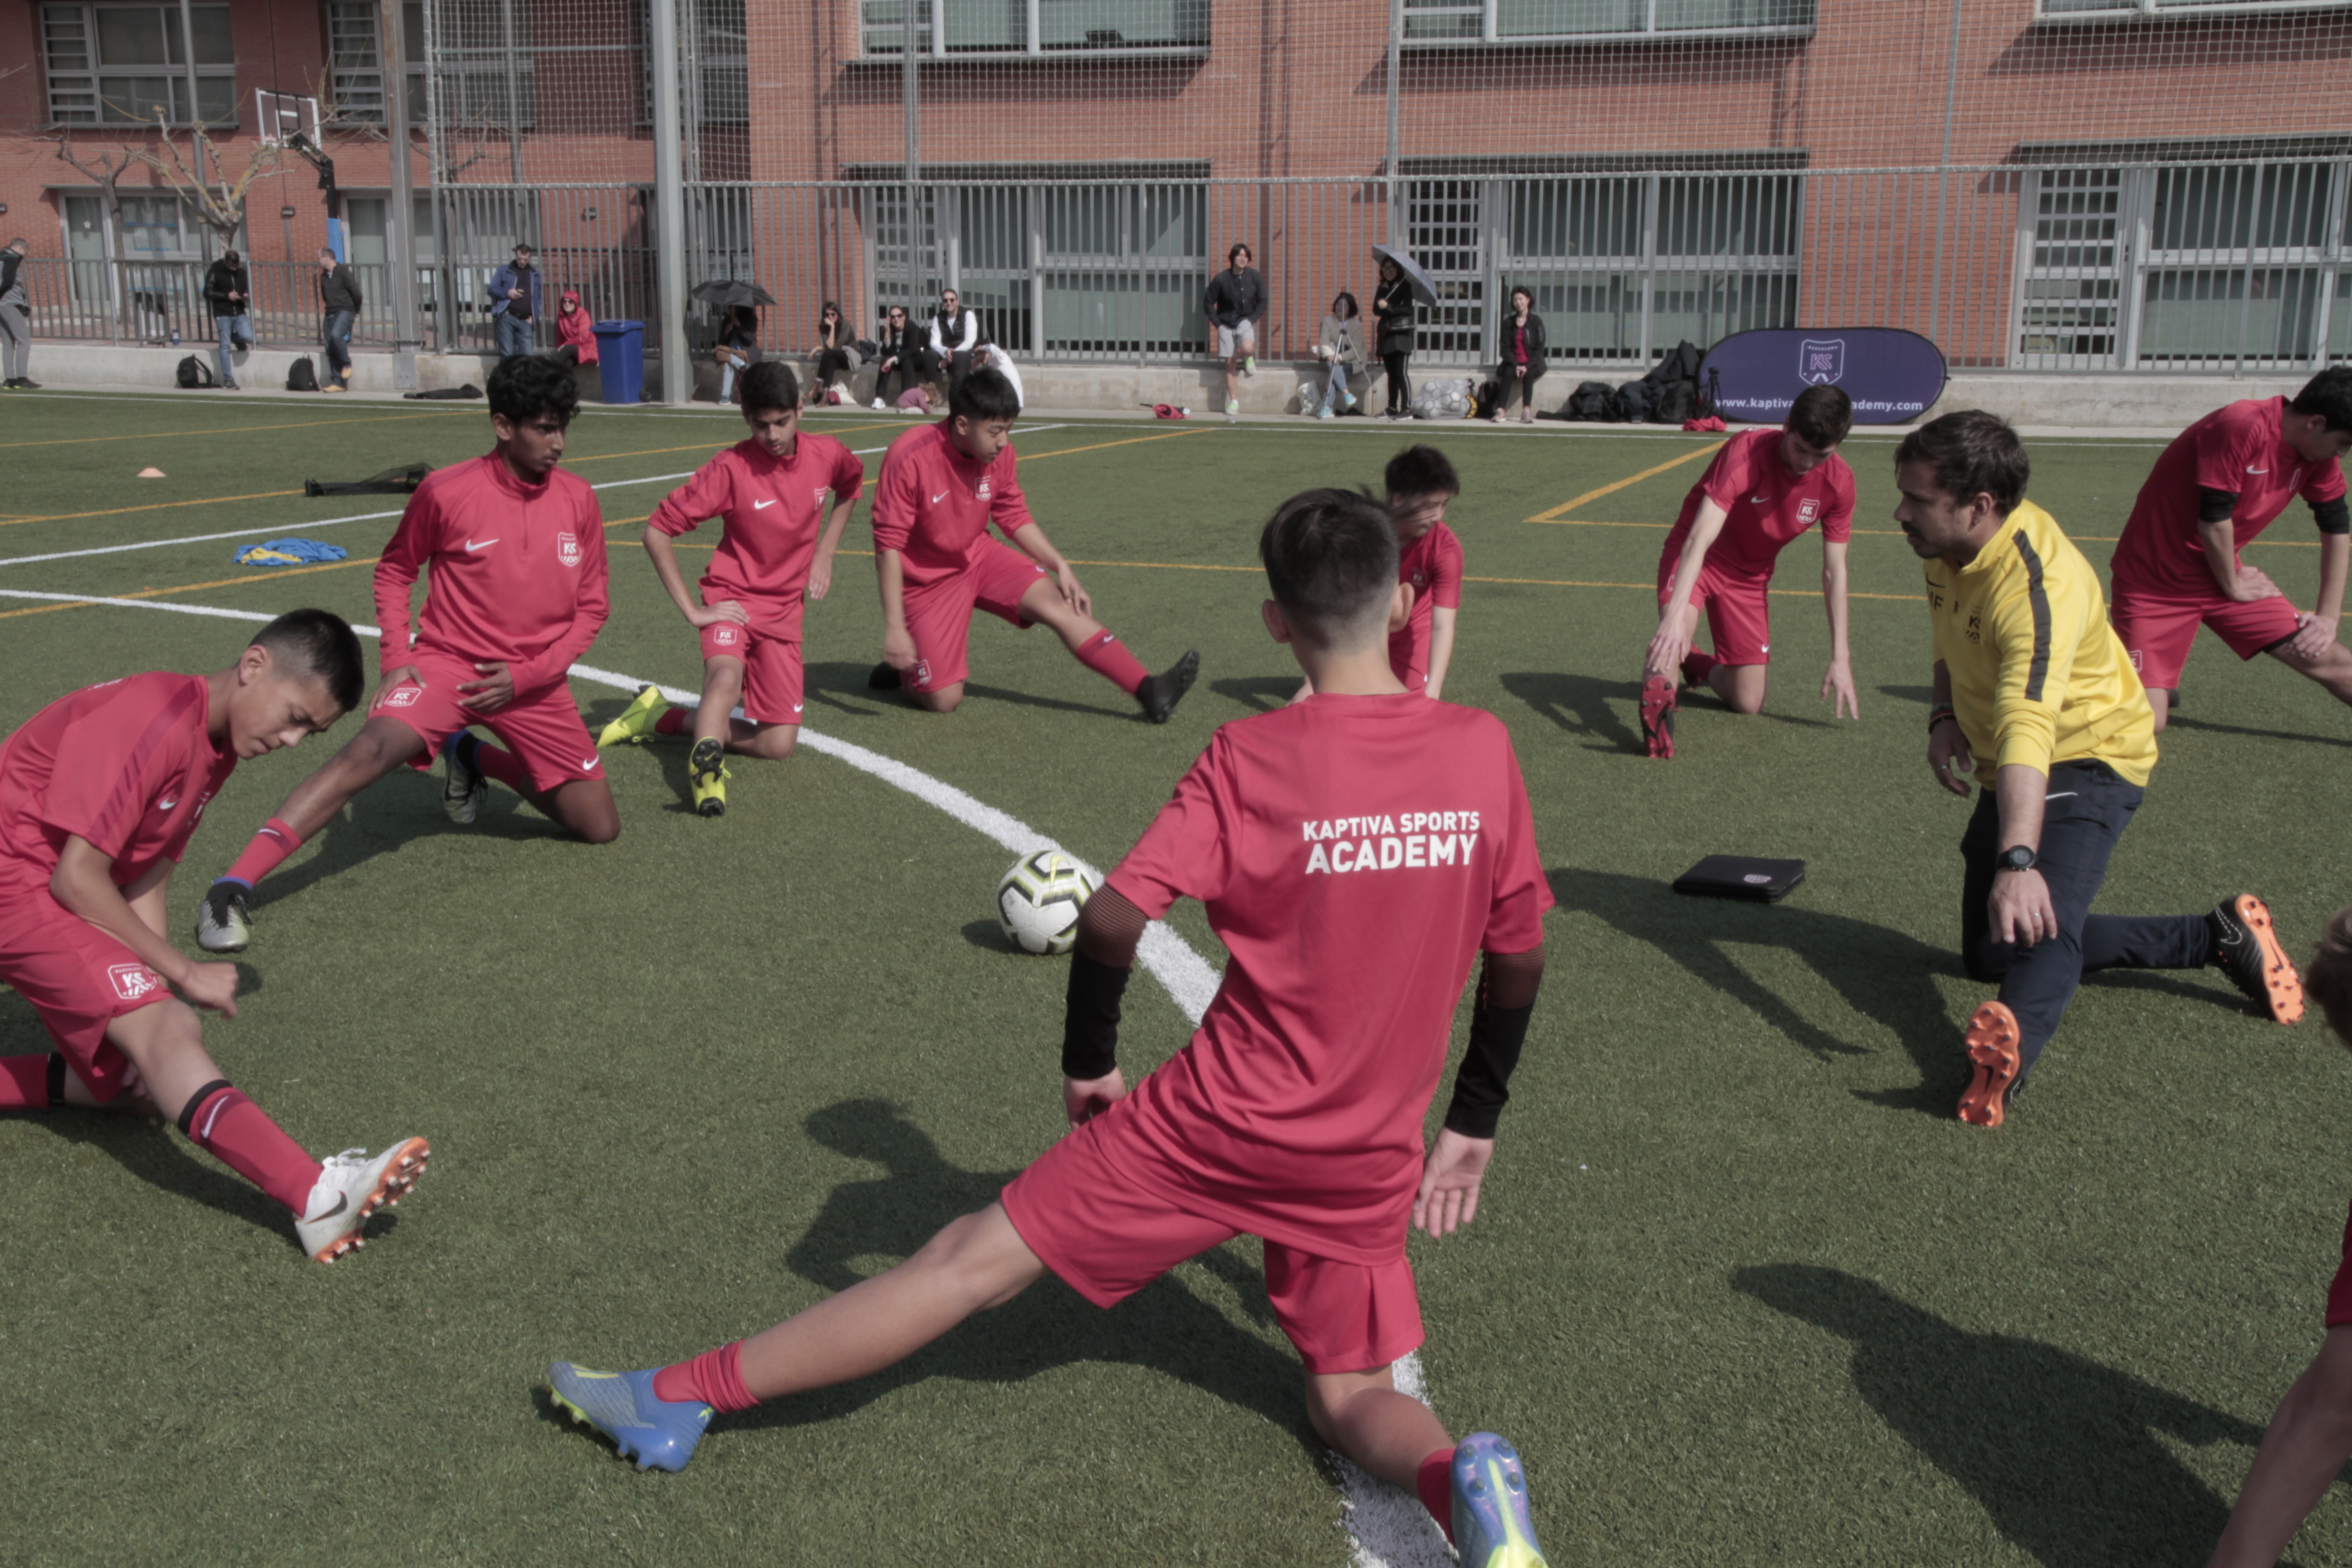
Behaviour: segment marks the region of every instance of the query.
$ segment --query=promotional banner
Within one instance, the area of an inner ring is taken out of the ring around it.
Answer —
[[[1810,385],[1836,384],[1849,394],[1856,425],[1894,425],[1917,420],[1940,396],[1947,381],[1946,359],[1932,341],[1909,331],[1882,328],[1762,330],[1745,331],[1722,340],[1709,351],[1701,367],[1700,386],[1723,418],[1731,421],[1780,425],[1795,397]]]

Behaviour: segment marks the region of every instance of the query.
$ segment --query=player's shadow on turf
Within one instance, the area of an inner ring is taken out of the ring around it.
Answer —
[[[430,834],[449,833],[505,841],[526,841],[551,836],[570,838],[568,832],[504,787],[493,787],[475,824],[460,827],[449,822],[439,806],[440,777],[415,774],[404,767],[373,784],[308,842],[320,847],[307,859],[271,875],[257,891],[256,908],[265,918],[271,906]]]
[[[1882,685],[1876,689],[1880,694],[1893,700],[1911,702],[1925,707],[1933,701],[1933,688],[1920,686]]]
[[[1875,1054],[1873,1047],[1839,1037],[1806,1017],[1746,972],[1728,951],[1732,945],[1784,947],[1801,957],[1852,1008],[1889,1030],[1912,1058],[1921,1077],[1916,1088],[1880,1091],[1853,1090],[1858,1098],[1895,1109],[1915,1110],[1948,1119],[1968,1075],[1957,1028],[1935,978],[1959,973],[1958,956],[1881,925],[1802,908],[1677,895],[1664,881],[1564,867],[1548,874],[1560,909],[1587,912],[1658,952],[1823,1061]]]
[[[1140,723],[1148,721],[1139,707],[1119,710],[1091,703],[1076,702],[1040,696],[1031,693],[983,685],[967,680],[965,687],[966,700],[980,699],[1071,713],[1126,720]]]
[[[2228,1504],[2168,1450],[2158,1433],[2189,1447],[2226,1441],[2255,1447],[2262,1428],[2055,1346],[2008,1334],[1970,1332],[1899,1298],[1875,1283],[1839,1270],[1795,1263],[1736,1269],[1733,1286],[1777,1310],[1853,1342],[1852,1374],[1857,1392],[1888,1426],[1975,1498],[2004,1537],[2052,1568],[2203,1563],[2227,1520]]]
[[[866,684],[874,666],[840,661],[806,665],[804,672],[804,700],[856,718],[880,717],[884,704],[901,705],[894,693],[875,691]]]
[[[1287,705],[1299,689],[1302,678],[1295,673],[1289,676],[1224,679],[1212,681],[1209,689],[1237,704],[1260,712],[1273,712]]]
[[[1126,1363],[1164,1373],[1292,1430],[1310,1454],[1323,1450],[1305,1420],[1299,1363],[1286,1348],[1245,1331],[1178,1276],[1158,1280],[1108,1312],[1097,1309],[1049,1275],[1004,1307],[981,1313],[894,1368],[856,1383],[804,1394],[731,1419],[734,1425],[794,1426],[838,1418],[903,1385],[940,1377],[1008,1384],[1075,1363]],[[852,1264],[911,1256],[947,1221],[987,1206],[1015,1172],[966,1172],[946,1162],[929,1135],[887,1101],[855,1099],[818,1110],[806,1121],[808,1134],[829,1149],[882,1167],[886,1175],[840,1184],[784,1259],[797,1274],[832,1291],[848,1289],[874,1271]],[[1198,1261],[1233,1290],[1251,1321],[1270,1328],[1262,1272],[1226,1247],[1203,1255]]]
[[[98,1150],[119,1163],[126,1172],[175,1199],[191,1200],[281,1237],[291,1236],[286,1209],[245,1181],[199,1160],[162,1119],[110,1111],[61,1110],[22,1114],[67,1142]]]
[[[968,943],[987,952],[1018,954],[1024,951],[1005,935],[1001,923],[992,918],[969,921],[961,929],[961,934]]]
[[[2204,731],[2220,734],[2352,747],[2352,741],[2342,737],[2262,729],[2217,722],[2176,713],[2168,719],[2168,730]]]
[[[1505,689],[1569,733],[1596,738],[1600,742],[1589,750],[1641,752],[1645,749],[1639,734],[1619,713],[1618,705],[1637,710],[1640,700],[1639,684],[1554,671],[1504,673],[1499,679]]]

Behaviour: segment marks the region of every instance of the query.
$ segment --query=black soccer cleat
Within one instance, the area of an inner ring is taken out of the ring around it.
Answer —
[[[2239,990],[2281,1025],[2299,1022],[2305,1009],[2299,974],[2276,938],[2273,921],[2265,903],[2254,894],[2241,894],[2218,905],[2206,918],[2215,943],[2211,962],[2225,972]]]
[[[900,689],[903,684],[900,671],[886,663],[878,663],[869,674],[866,684],[869,689],[883,690]]]
[[[233,953],[245,951],[250,941],[249,889],[240,882],[225,879],[213,883],[200,901],[194,933],[198,947],[209,953]]]
[[[1188,650],[1173,666],[1160,674],[1147,677],[1134,693],[1148,720],[1154,724],[1165,723],[1197,678],[1200,661],[1197,650]]]

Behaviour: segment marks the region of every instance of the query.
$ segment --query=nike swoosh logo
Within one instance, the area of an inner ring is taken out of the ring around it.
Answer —
[[[796,703],[792,705],[792,710],[797,713],[803,710],[803,704]]]
[[[2256,475],[2266,474],[2270,471],[2267,468],[2261,468],[2248,467],[2244,472]]]
[[[761,510],[777,504],[776,500],[772,499],[763,500],[755,500],[753,504],[753,510]]]
[[[482,548],[486,548],[499,542],[499,538],[495,538],[489,541],[478,542],[467,540],[465,546],[466,550],[470,552]]]
[[[950,491],[941,491],[930,498],[931,504],[936,505],[948,495]]]
[[[345,1193],[339,1193],[335,1205],[324,1214],[308,1217],[308,1223],[315,1223],[330,1218],[345,1211],[349,1205],[349,1194]]]
[[[1748,498],[1752,504],[1762,504],[1767,500],[1767,497],[1759,494]]]
[[[593,772],[598,764],[598,759],[593,755],[583,761],[580,765],[583,772]]]

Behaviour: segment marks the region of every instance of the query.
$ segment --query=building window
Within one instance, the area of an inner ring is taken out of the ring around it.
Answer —
[[[443,125],[529,132],[536,125],[532,0],[497,0],[488,4],[457,4],[451,0],[436,0],[433,16],[434,57],[430,64],[438,95],[437,114]]]
[[[197,5],[191,10],[196,102],[189,103],[188,47],[176,5],[44,5],[41,11],[50,120],[62,124],[154,124],[160,112],[173,125],[190,125],[194,110],[210,127],[236,124],[236,83],[228,5]]]
[[[2037,0],[2036,18],[2042,21],[2062,21],[2257,15],[2295,11],[2344,9],[2352,0]]]
[[[373,0],[331,0],[328,7],[329,51],[335,110],[344,119],[367,123],[383,122],[383,62],[378,30],[379,7]],[[407,0],[403,6],[404,30],[403,47],[407,79],[407,115],[412,125],[423,125],[427,120],[425,20],[423,0]]]
[[[906,5],[914,5],[918,51],[929,58],[1118,53],[1201,53],[1210,43],[1210,0],[861,0],[862,54],[870,58],[898,58],[904,49]]]
[[[1814,0],[1404,0],[1404,42],[1409,45],[1556,42],[1602,42],[1701,37],[1805,37],[1814,31]]]
[[[749,124],[748,30],[744,0],[681,0],[677,20],[680,52],[681,121],[687,125],[745,125]],[[654,122],[654,61],[651,11],[643,0],[636,0],[636,26],[644,64],[639,124],[649,128]]]

